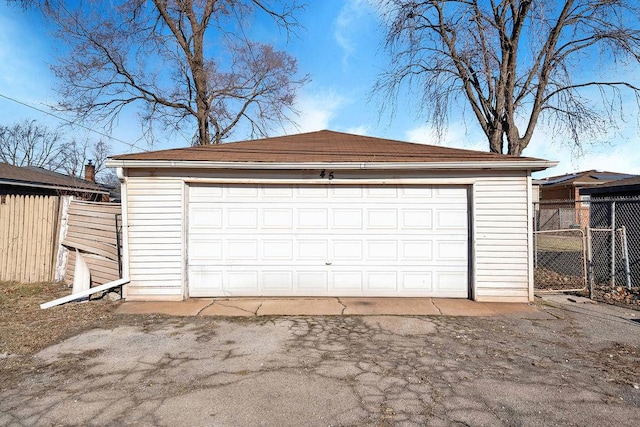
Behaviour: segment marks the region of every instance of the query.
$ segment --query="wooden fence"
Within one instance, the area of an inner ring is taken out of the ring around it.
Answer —
[[[75,269],[76,249],[80,252],[88,266],[91,273],[91,286],[97,286],[120,278],[118,259],[120,252],[117,230],[116,217],[121,214],[121,204],[78,201],[73,201],[69,204],[67,230],[61,245],[69,250],[66,267],[65,282],[69,284],[73,282],[73,274]]]
[[[0,195],[0,281],[16,281],[29,283],[53,280],[56,252],[58,240],[57,235],[60,214],[59,210],[60,202],[60,196],[42,196]]]

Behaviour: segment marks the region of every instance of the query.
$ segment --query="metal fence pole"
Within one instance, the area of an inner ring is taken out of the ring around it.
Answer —
[[[587,255],[587,263],[588,267],[587,272],[589,291],[589,296],[592,300],[594,296],[593,287],[594,289],[594,277],[592,255],[592,241],[591,228],[587,226],[587,233],[586,237],[587,241],[586,247]]]
[[[533,234],[534,246],[534,268],[537,268],[538,266],[538,244],[537,233],[534,232]]]
[[[627,289],[631,289],[631,276],[629,260],[628,245],[627,238],[626,225],[621,227],[622,236],[621,241],[622,239],[622,254],[624,258],[625,273],[626,277]]]
[[[615,263],[616,259],[615,250],[615,242],[616,208],[616,204],[614,200],[611,204],[611,260],[611,275],[610,279],[611,287],[614,288],[615,286]]]

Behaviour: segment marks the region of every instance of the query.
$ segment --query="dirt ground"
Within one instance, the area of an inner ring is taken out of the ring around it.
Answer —
[[[114,315],[115,304],[104,301],[68,305],[41,311],[37,305],[69,291],[54,285],[26,286],[3,284],[0,290],[0,425],[355,425],[624,425],[635,426],[640,418],[640,324],[610,314],[586,313],[539,301],[539,308],[552,315],[549,320],[502,317],[488,318],[433,316],[373,316],[273,317],[238,319]]]
[[[112,328],[121,324],[143,322],[145,318],[151,319],[158,316],[117,316],[114,311],[118,304],[105,298],[88,302],[68,304],[45,310],[40,309],[39,304],[71,294],[70,288],[62,283],[48,283],[24,284],[13,282],[0,282],[0,366],[2,382],[1,387],[13,384],[21,378],[23,374],[33,369],[34,361],[33,354],[51,345],[91,329],[98,328]]]

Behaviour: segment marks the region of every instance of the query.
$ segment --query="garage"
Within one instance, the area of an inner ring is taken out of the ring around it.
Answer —
[[[299,134],[213,145],[119,155],[107,160],[107,166],[116,168],[122,189],[122,274],[129,282],[123,290],[126,300],[179,300],[204,297],[406,297],[467,298],[479,301],[524,302],[533,300],[532,173],[556,165],[545,160],[458,149],[323,130]]]
[[[189,185],[188,278],[189,296],[203,297],[234,296],[393,296],[468,297],[468,212],[466,187],[377,185],[229,185]]]

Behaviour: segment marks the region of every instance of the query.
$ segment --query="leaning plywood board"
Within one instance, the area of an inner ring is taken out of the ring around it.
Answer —
[[[119,279],[119,280],[107,283],[103,285],[97,287],[91,288],[89,290],[81,292],[57,299],[40,305],[41,309],[46,309],[51,307],[69,302],[83,298],[95,293],[104,291],[113,288],[125,285],[125,284],[129,283],[130,279]]]

